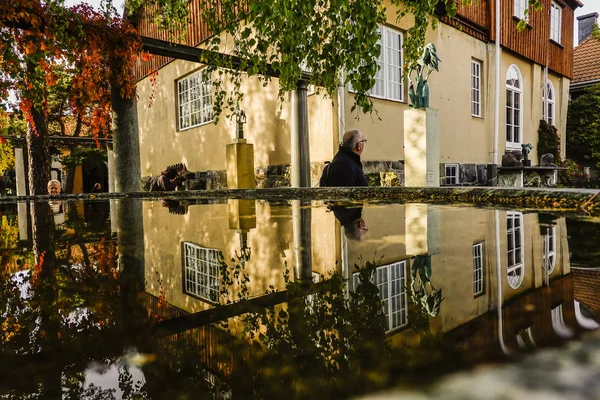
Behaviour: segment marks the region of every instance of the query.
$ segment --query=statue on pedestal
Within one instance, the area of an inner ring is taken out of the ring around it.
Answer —
[[[521,145],[522,149],[523,158],[522,162],[523,166],[531,166],[531,161],[528,157],[528,155],[533,148],[533,145],[529,143]]]
[[[433,43],[429,43],[424,46],[423,53],[415,65],[410,68],[408,75],[410,79],[409,90],[409,97],[411,101],[411,107],[416,108],[420,108],[429,107],[429,94],[428,79],[433,70],[438,71],[438,63],[442,61],[437,56],[437,52]],[[416,73],[415,80],[414,83],[411,77],[414,70]]]

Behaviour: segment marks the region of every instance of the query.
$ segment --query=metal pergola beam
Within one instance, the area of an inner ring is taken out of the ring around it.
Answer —
[[[219,66],[245,71],[251,70],[255,65],[248,60],[244,60],[239,57],[223,53],[162,40],[144,36],[142,36],[143,51],[152,54],[177,59],[206,64],[215,64]],[[267,64],[266,71],[261,71],[261,75],[279,78],[280,73],[273,68],[271,64]],[[299,81],[307,81],[311,78],[311,73],[303,72]]]

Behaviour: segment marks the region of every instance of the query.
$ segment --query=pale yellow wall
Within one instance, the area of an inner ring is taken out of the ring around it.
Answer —
[[[191,313],[210,308],[211,304],[183,292],[183,275],[182,242],[189,242],[204,247],[222,251],[228,265],[233,266],[229,259],[240,253],[239,236],[235,229],[230,229],[229,204],[190,205],[186,215],[176,215],[168,213],[168,208],[162,206],[160,202],[145,202],[144,207],[145,278],[147,292],[158,296],[161,289],[157,276],[161,277],[167,300],[169,304]],[[266,202],[257,201],[255,205],[256,215],[255,228],[250,229],[247,235],[248,245],[251,249],[251,257],[245,268],[250,279],[248,286],[250,297],[261,295],[272,285],[279,290],[285,289],[283,275],[285,262],[290,271],[292,280],[295,263],[292,214],[290,207],[272,206]],[[325,275],[339,267],[336,237],[332,232],[336,229],[333,215],[324,209],[317,209],[312,212],[313,242],[313,271]]]
[[[493,163],[494,136],[495,72],[495,56],[493,42],[489,45],[447,25],[439,24],[437,30],[428,30],[426,40],[435,44],[440,59],[439,72],[433,72],[429,78],[430,96],[430,107],[439,109],[440,162],[479,163]],[[359,129],[365,133],[368,143],[362,155],[363,160],[404,160],[403,141],[404,122],[402,113],[408,106],[408,81],[405,80],[404,102],[399,102],[372,98],[379,115],[369,116],[351,112],[353,93],[346,91],[345,99],[346,129]],[[531,143],[537,148],[537,131],[541,114],[543,67],[526,60],[504,50],[501,57],[500,86],[500,117],[498,151],[498,164],[506,148],[505,131],[505,77],[509,66],[514,64],[519,67],[524,81],[523,100],[523,143]],[[562,139],[564,151],[568,97],[568,79],[558,76],[550,71],[548,75],[556,90],[556,124]],[[482,61],[482,118],[471,116],[471,59]],[[412,19],[405,17],[398,23],[392,8],[387,1],[388,10],[387,25],[404,32],[412,25]],[[535,166],[538,162],[535,147],[530,157]]]
[[[177,80],[202,68],[201,64],[177,60],[168,64],[159,70],[153,103],[150,108],[149,100],[153,91],[150,79],[146,78],[139,82],[137,86],[139,99],[137,104],[140,141],[141,165],[141,176],[157,175],[168,165],[184,161],[190,171],[226,170],[225,149],[226,144],[231,143],[236,133],[236,121],[226,118],[227,111],[223,113],[217,126],[211,123],[197,127],[179,131],[177,117]],[[255,157],[255,167],[287,164],[291,163],[290,148],[290,104],[288,95],[282,104],[277,96],[278,82],[275,78],[265,87],[257,77],[243,79],[241,90],[245,95],[240,107],[247,114],[247,123],[244,127],[245,138],[254,145]],[[308,96],[310,148],[312,162],[330,160],[333,156],[333,108],[331,100],[320,94]],[[232,85],[226,80],[230,77],[223,75],[225,89],[230,93]],[[213,79],[219,75],[214,73]]]

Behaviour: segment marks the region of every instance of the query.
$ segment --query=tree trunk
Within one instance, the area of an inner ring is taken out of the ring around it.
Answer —
[[[112,105],[114,113],[113,118],[113,146],[115,158],[115,191],[125,193],[137,192],[141,191],[141,169],[137,111],[137,107],[134,96],[128,99],[122,97],[121,92],[121,86],[113,82],[111,85],[111,95]]]
[[[47,194],[47,184],[50,179],[51,161],[47,137],[47,122],[46,117],[38,105],[33,104],[30,110],[33,124],[29,123],[26,136],[28,156],[29,188],[30,195],[40,195]],[[28,62],[27,69],[29,74],[34,74],[35,70],[35,65]]]

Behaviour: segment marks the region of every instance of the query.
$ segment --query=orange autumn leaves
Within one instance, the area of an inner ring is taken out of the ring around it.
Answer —
[[[30,117],[32,106],[48,115],[48,92],[57,82],[56,69],[68,67],[72,75],[72,89],[69,94],[69,105],[74,115],[85,115],[94,137],[109,135],[111,120],[111,87],[119,89],[121,97],[130,98],[135,95],[135,83],[131,71],[141,48],[141,41],[136,31],[130,23],[116,15],[99,13],[86,4],[65,8],[51,2],[42,2],[38,0],[17,0],[0,3],[0,70],[4,71],[0,80],[8,89],[0,93],[0,97],[6,98],[12,89],[20,93],[20,106],[30,124],[34,121]],[[23,65],[28,63],[35,66],[34,72],[24,70]]]

